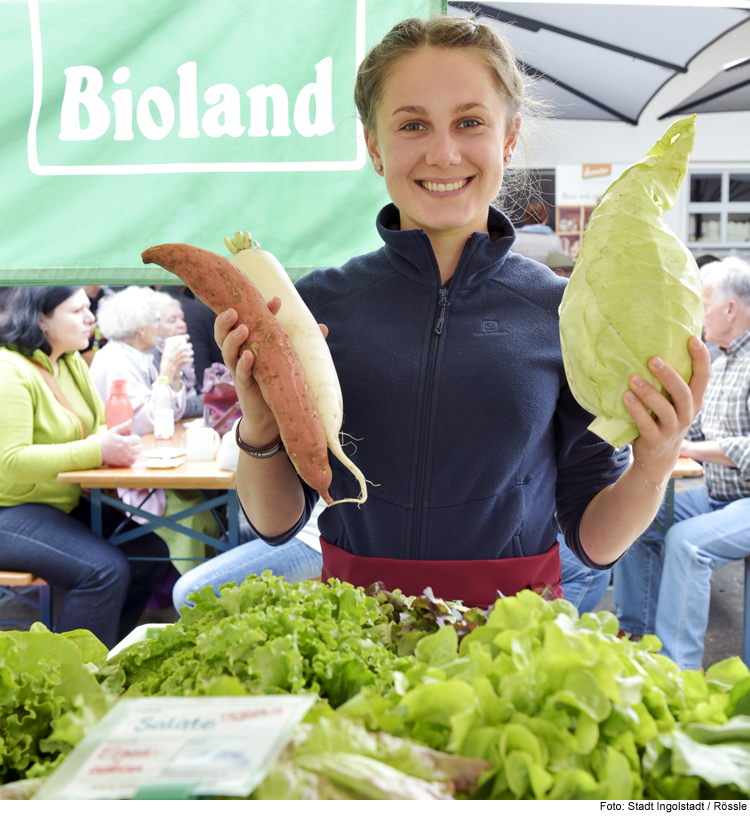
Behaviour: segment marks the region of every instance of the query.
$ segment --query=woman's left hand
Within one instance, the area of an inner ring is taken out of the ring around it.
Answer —
[[[634,462],[653,480],[662,481],[669,477],[680,454],[684,436],[701,409],[710,373],[710,354],[698,336],[692,336],[687,345],[693,361],[693,374],[688,385],[673,368],[658,357],[653,357],[649,362],[648,367],[671,397],[671,401],[649,383],[634,374],[629,379],[629,391],[623,395],[624,405],[633,418],[641,434],[633,443]]]

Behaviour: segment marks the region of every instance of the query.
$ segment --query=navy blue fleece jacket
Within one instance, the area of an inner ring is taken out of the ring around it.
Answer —
[[[320,533],[329,542],[355,555],[423,560],[496,559],[544,554],[555,542],[558,522],[571,549],[590,565],[577,537],[581,517],[592,496],[617,479],[628,463],[628,450],[617,452],[586,428],[593,418],[573,399],[564,374],[558,327],[558,307],[567,281],[540,264],[509,251],[515,235],[507,216],[491,207],[488,233],[474,233],[467,242],[455,272],[442,289],[439,271],[428,236],[421,230],[398,231],[398,210],[391,204],[381,211],[376,222],[385,246],[374,252],[352,259],[342,267],[315,270],[297,282],[297,289],[319,323],[329,326],[328,342],[341,384],[344,404],[343,430],[349,437],[348,451],[369,482],[368,499],[363,505],[341,504],[325,510],[319,520]],[[357,496],[359,488],[350,474],[332,456],[333,479],[330,492],[334,499]],[[307,507],[297,527],[270,542],[278,545],[291,537],[307,520],[317,495],[306,487]]]

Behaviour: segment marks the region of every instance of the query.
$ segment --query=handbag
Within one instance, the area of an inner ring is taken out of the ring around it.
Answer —
[[[212,363],[204,372],[202,392],[204,425],[213,429],[223,436],[241,416],[241,410],[238,399],[233,378],[228,368],[222,363]]]

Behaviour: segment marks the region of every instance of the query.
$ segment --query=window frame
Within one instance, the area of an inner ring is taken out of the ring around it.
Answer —
[[[750,251],[750,241],[735,241],[727,240],[728,217],[730,213],[745,213],[750,215],[750,201],[729,201],[729,179],[732,174],[750,175],[750,164],[745,163],[710,165],[691,165],[687,176],[700,175],[721,175],[721,201],[697,202],[690,201],[691,182],[690,178],[684,183],[687,195],[685,236],[688,249],[709,251],[724,250]],[[718,214],[720,225],[720,241],[690,241],[690,229],[691,215],[702,214]]]

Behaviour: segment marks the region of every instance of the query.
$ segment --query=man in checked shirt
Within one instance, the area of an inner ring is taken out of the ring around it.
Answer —
[[[750,555],[750,264],[741,259],[732,257],[705,265],[701,270],[705,316],[704,339],[720,346],[721,354],[714,362],[702,410],[686,435],[681,454],[704,464],[705,486],[675,492],[674,523],[665,534],[653,524],[627,552],[614,568],[613,596],[621,629],[633,637],[654,632],[662,642],[662,651],[682,669],[701,669],[710,602],[710,579],[712,570]],[[663,518],[663,507],[657,519]]]

